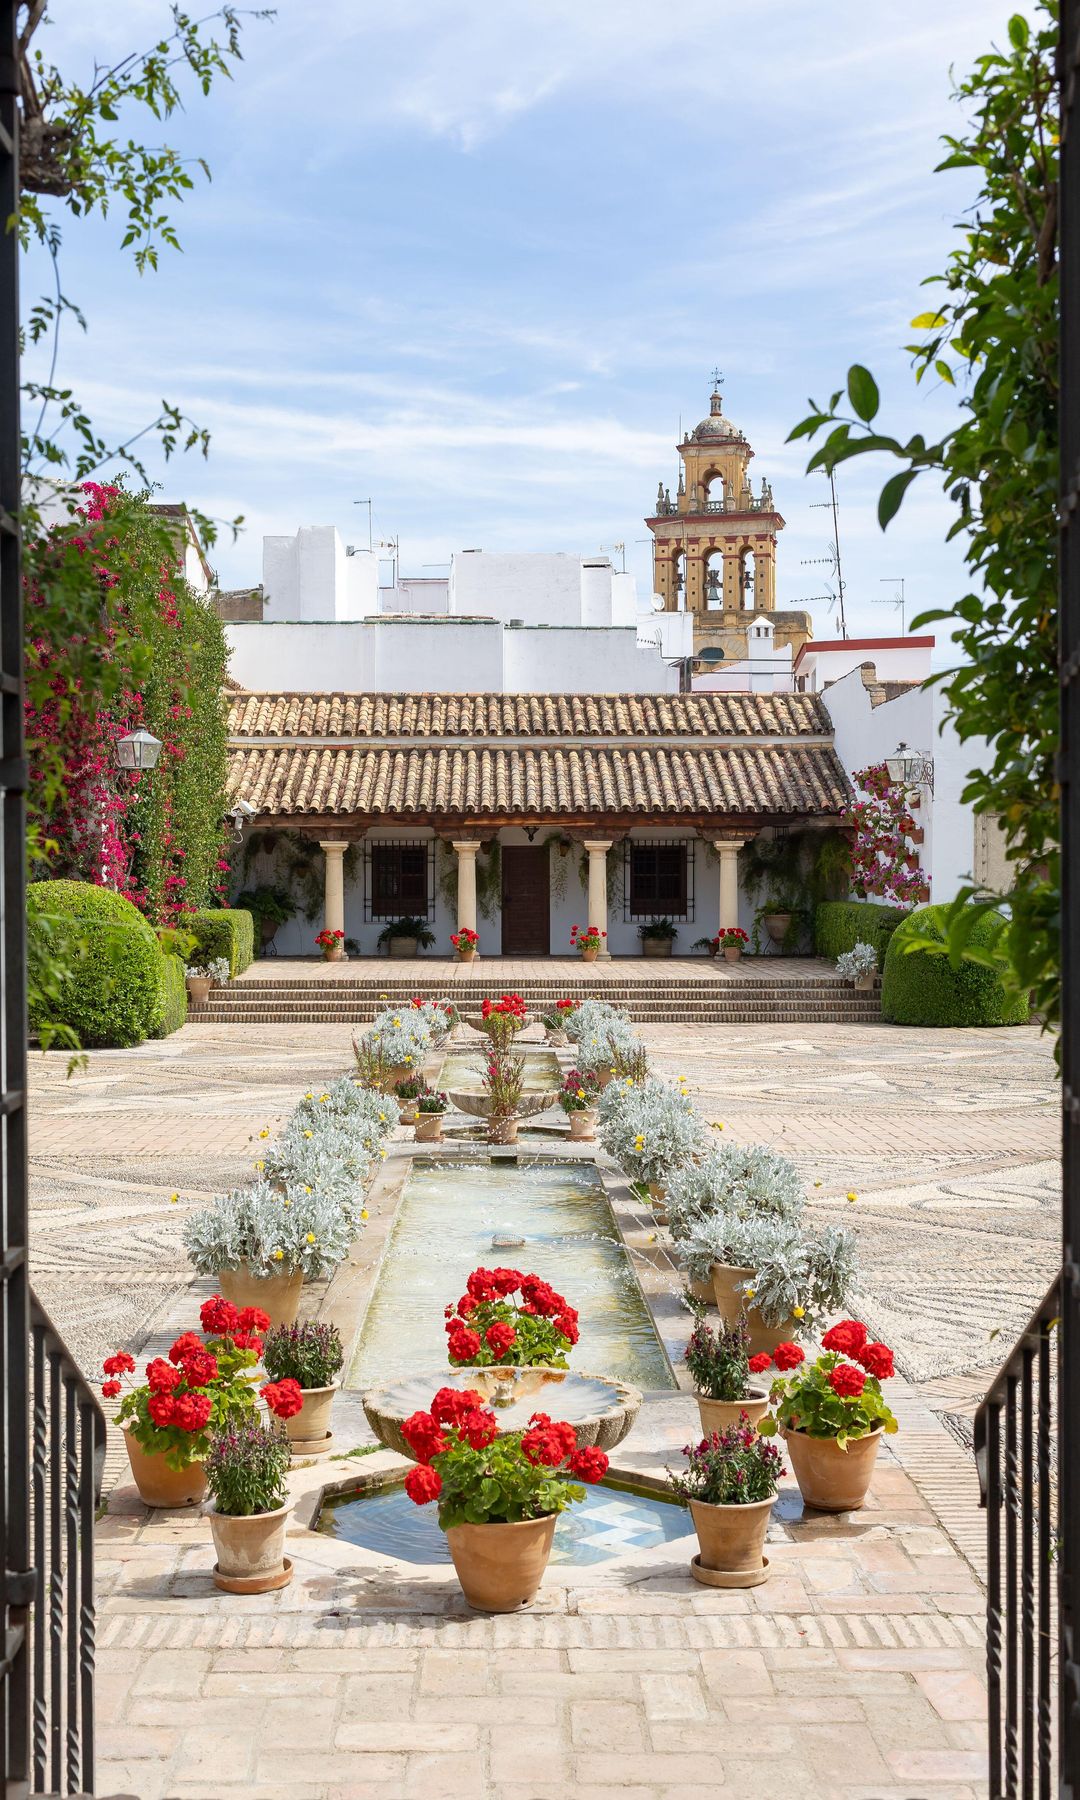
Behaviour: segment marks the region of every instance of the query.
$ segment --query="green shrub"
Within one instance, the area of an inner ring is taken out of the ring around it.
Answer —
[[[857,901],[832,901],[821,903],[816,907],[814,917],[814,948],[817,955],[834,961],[842,954],[853,949],[857,942],[870,943],[877,952],[879,969],[883,968],[890,937],[909,915],[906,909],[880,903]]]
[[[186,982],[186,964],[180,956],[166,952],[162,959],[162,983],[160,1015],[151,1035],[157,1039],[170,1035],[186,1023],[188,1004]]]
[[[201,910],[186,916],[180,921],[180,928],[192,934],[196,941],[188,956],[188,962],[203,965],[219,956],[229,963],[230,975],[233,979],[252,963],[254,956],[254,921],[251,913],[240,909],[223,908]]]
[[[69,881],[31,883],[27,890],[28,956],[32,968],[48,965],[53,979],[32,986],[45,989],[29,1021],[36,1030],[48,1024],[70,1027],[85,1047],[123,1047],[137,1044],[157,1029],[163,1012],[163,956],[155,934],[135,906],[108,888]]]
[[[944,906],[923,906],[911,913],[890,939],[885,962],[882,989],[882,1018],[899,1024],[931,1026],[991,1026],[1026,1022],[1030,1013],[1027,994],[1008,993],[995,969],[967,960],[954,970],[946,956],[923,950],[905,951],[905,946],[921,937],[945,943],[943,924],[949,909]],[[968,942],[970,947],[992,952],[1007,921],[998,913],[986,913],[973,925]]]

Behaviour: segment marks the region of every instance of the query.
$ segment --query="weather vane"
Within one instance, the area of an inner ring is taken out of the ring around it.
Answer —
[[[722,372],[718,367],[714,367],[712,372],[713,390],[715,393],[723,383],[724,377]]]

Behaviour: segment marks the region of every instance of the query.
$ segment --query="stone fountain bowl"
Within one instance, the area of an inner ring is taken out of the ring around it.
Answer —
[[[436,1392],[445,1386],[476,1390],[496,1410],[501,1432],[525,1430],[533,1413],[540,1411],[574,1426],[579,1447],[596,1446],[608,1452],[622,1442],[632,1428],[643,1400],[640,1391],[617,1379],[543,1367],[442,1369],[364,1391],[361,1401],[370,1426],[384,1446],[414,1461],[415,1457],[401,1432],[402,1423],[416,1411],[427,1411]]]
[[[475,1091],[471,1092],[449,1092],[448,1099],[459,1112],[482,1119],[491,1118],[492,1102],[490,1095]],[[547,1093],[524,1092],[516,1105],[515,1116],[520,1119],[549,1110],[558,1103],[558,1090]]]

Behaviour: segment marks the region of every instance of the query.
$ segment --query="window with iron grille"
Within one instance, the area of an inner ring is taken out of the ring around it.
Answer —
[[[365,918],[390,919],[404,916],[430,918],[434,916],[433,843],[429,841],[406,842],[392,841],[366,844]]]
[[[676,918],[694,920],[694,841],[638,841],[628,840],[625,846],[624,915],[627,919]]]

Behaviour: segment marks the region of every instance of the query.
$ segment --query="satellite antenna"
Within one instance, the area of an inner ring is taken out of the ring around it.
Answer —
[[[881,597],[878,603],[890,604],[900,612],[900,623],[901,635],[906,635],[905,616],[905,577],[897,577],[879,578],[881,584],[887,584],[894,585],[894,593],[887,597]]]

